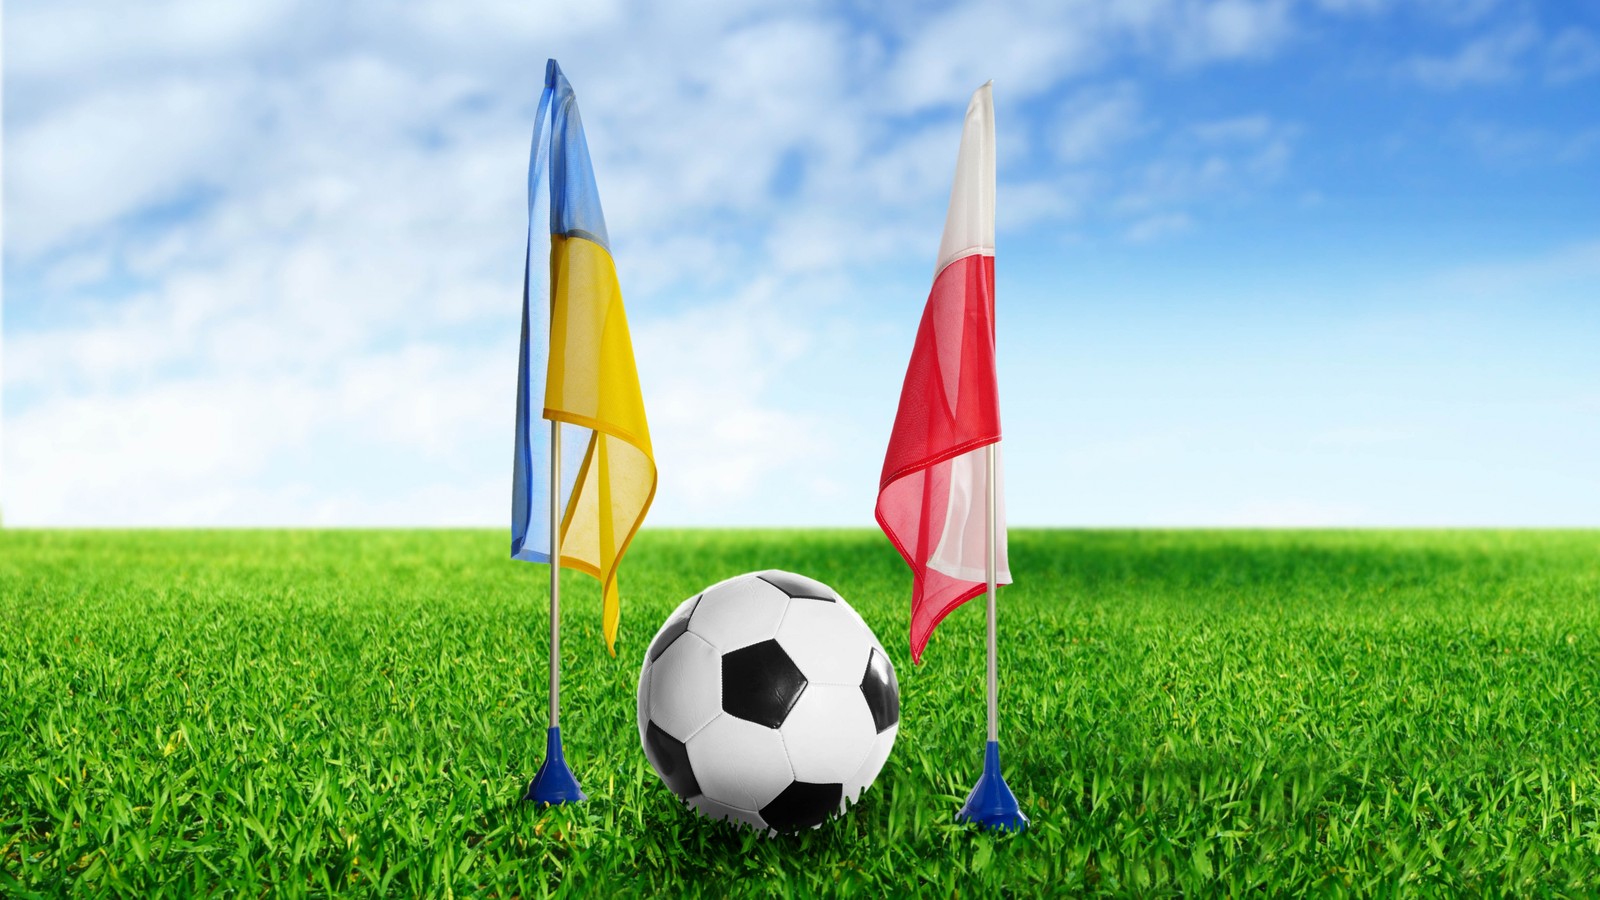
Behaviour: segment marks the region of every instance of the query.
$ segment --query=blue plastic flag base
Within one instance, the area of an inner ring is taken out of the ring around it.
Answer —
[[[1001,775],[998,742],[987,742],[983,773],[958,814],[958,821],[977,825],[985,829],[995,829],[1020,832],[1027,828],[1029,820],[1021,811],[1015,797]]]
[[[531,782],[523,799],[542,805],[555,805],[581,802],[587,798],[565,760],[559,728],[553,727],[547,730],[547,751],[545,760]]]

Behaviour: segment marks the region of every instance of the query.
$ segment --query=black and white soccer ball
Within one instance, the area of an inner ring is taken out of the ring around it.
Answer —
[[[638,723],[645,754],[666,785],[703,816],[746,824],[760,830],[792,831],[817,826],[855,801],[874,780],[890,754],[898,730],[899,696],[893,667],[871,629],[835,591],[820,582],[789,572],[770,570],[728,579],[683,602],[649,644],[638,687]]]

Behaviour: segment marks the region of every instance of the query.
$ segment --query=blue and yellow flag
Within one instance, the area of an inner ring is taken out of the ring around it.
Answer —
[[[603,584],[603,632],[613,656],[619,617],[618,565],[653,500],[657,475],[628,327],[585,137],[572,88],[554,59],[549,60],[536,120],[529,172],[529,232],[525,269],[518,389],[511,554],[513,559],[550,563],[550,453],[561,453],[560,565],[595,576]],[[544,244],[536,216],[539,181],[547,168],[549,184],[549,304],[533,282],[535,247]],[[549,429],[539,419],[562,422],[560,448],[552,448]]]

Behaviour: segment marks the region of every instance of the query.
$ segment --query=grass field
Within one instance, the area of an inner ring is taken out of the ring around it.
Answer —
[[[983,617],[978,603],[952,614],[915,670],[905,648],[909,574],[879,534],[863,531],[724,532],[647,530],[627,562],[619,657],[604,654],[593,582],[572,575],[564,624],[564,730],[568,754],[591,802],[539,812],[516,802],[542,755],[546,669],[544,568],[507,561],[502,532],[0,532],[0,895],[344,894],[537,896],[552,893],[871,896],[1118,893],[1600,894],[1600,532],[1013,532],[1011,561],[1020,583],[1001,596],[1002,739],[1008,779],[1035,825],[1021,836],[979,834],[954,824],[954,812],[978,772],[983,744]],[[794,838],[766,839],[693,817],[656,780],[639,748],[632,699],[641,653],[658,625],[679,600],[730,574],[772,566],[800,571],[834,584],[878,631],[898,670],[903,706],[900,740],[877,783],[848,817]]]

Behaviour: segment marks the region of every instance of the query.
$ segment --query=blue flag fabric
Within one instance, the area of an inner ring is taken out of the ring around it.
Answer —
[[[575,232],[610,248],[574,91],[554,58],[548,64],[534,127],[527,182],[528,223],[523,292],[523,310],[519,359],[513,495],[511,555],[514,560],[550,563],[549,476],[551,446],[549,424],[543,417],[549,356],[550,313],[547,284],[542,277],[535,286],[536,272],[543,276],[552,234],[559,235]],[[562,460],[581,460],[592,436],[590,429],[567,423],[562,429]],[[561,509],[566,510],[580,472],[577,465],[565,465],[561,474]],[[538,213],[544,205],[538,187],[547,164],[550,169],[549,230],[539,226]]]

